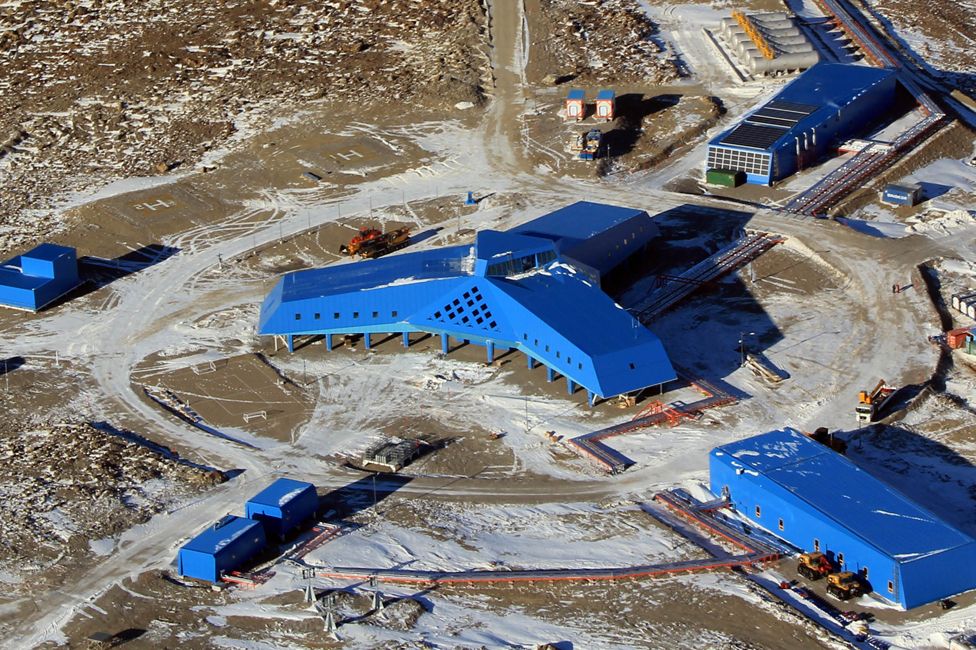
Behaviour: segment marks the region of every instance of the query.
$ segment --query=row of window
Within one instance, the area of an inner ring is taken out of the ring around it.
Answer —
[[[568,366],[572,366],[572,358],[567,355],[565,362]],[[538,349],[540,345],[539,339],[535,338],[533,344],[533,346]],[[561,359],[561,351],[555,350],[555,356],[557,359]],[[544,351],[548,353],[550,350],[550,344],[544,344]],[[523,340],[528,342],[529,338],[528,333],[523,333]],[[582,371],[583,367],[582,362],[577,362],[577,368]]]
[[[836,564],[843,569],[845,561],[845,556],[843,552],[836,552]],[[815,538],[813,541],[813,548],[815,552],[821,552],[821,545],[819,539]],[[867,566],[860,567],[860,573],[866,581],[867,580],[869,571]],[[779,518],[777,523],[778,531],[785,531],[785,524],[783,519]],[[755,505],[755,518],[760,519],[762,514],[760,505]],[[889,580],[887,584],[888,593],[894,593],[894,582]]]
[[[707,167],[713,169],[723,169],[761,175],[769,175],[771,158],[770,154],[735,150],[718,147],[709,147]]]
[[[488,265],[487,270],[487,276],[509,276],[527,272],[535,268],[541,267],[556,259],[556,252],[550,250],[505,261]]]
[[[372,311],[371,313],[373,319],[377,319],[381,316],[379,311]],[[358,319],[360,316],[360,311],[352,311],[352,319]],[[333,320],[337,320],[341,318],[341,312],[333,312]],[[398,311],[394,310],[390,312],[390,318],[398,318]],[[296,321],[302,320],[302,313],[296,312],[294,316]],[[313,314],[313,320],[321,320],[321,314],[317,312]]]

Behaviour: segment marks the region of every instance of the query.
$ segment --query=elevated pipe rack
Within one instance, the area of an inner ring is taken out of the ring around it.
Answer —
[[[664,282],[662,286],[631,310],[641,322],[645,324],[702,286],[738,269],[757,258],[777,244],[786,240],[766,232],[755,232],[745,236],[671,279]]]

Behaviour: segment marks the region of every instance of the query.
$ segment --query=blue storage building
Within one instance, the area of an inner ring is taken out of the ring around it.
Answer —
[[[251,519],[228,515],[184,545],[180,550],[178,556],[178,570],[180,575],[216,583],[219,582],[221,573],[238,569],[262,551],[267,544],[264,529],[261,523]]]
[[[247,501],[245,507],[245,516],[262,523],[269,537],[282,537],[314,518],[318,509],[318,498],[315,486],[311,483],[285,478],[279,478],[269,486]]]
[[[914,206],[918,203],[921,197],[921,188],[917,185],[903,185],[889,184],[884,189],[882,193],[882,201],[893,205]]]
[[[861,134],[890,109],[896,97],[897,79],[895,70],[848,64],[820,63],[810,68],[786,86],[768,103],[748,115],[738,124],[710,141],[705,170],[744,171],[748,183],[769,185],[815,163],[844,141]]]
[[[601,290],[601,280],[631,256],[645,249],[660,232],[652,218],[643,210],[580,201],[505,232],[489,230],[478,232],[474,243],[285,274],[262,304],[258,334],[285,336],[290,350],[297,335],[323,336],[327,349],[332,349],[333,335],[362,333],[369,349],[373,333],[402,333],[404,346],[409,346],[411,332],[440,335],[443,353],[449,352],[451,337],[486,347],[488,361],[492,361],[496,350],[517,349],[525,354],[530,368],[537,362],[544,365],[550,382],[557,373],[565,378],[570,394],[580,385],[588,391],[590,402],[671,382],[677,377],[660,340]]]
[[[716,494],[728,494],[736,511],[800,549],[825,553],[842,570],[860,573],[876,594],[908,609],[976,588],[976,540],[918,505],[892,487],[876,479],[843,456],[794,429],[786,428],[715,448],[710,455],[710,489]]]
[[[80,284],[76,252],[74,248],[46,243],[40,245],[28,252],[0,264],[0,305],[35,312],[40,310],[75,288]]]

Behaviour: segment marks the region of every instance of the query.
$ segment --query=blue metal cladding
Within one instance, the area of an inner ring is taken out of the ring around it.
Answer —
[[[883,201],[891,204],[913,206],[917,203],[918,193],[918,189],[894,185],[887,185],[883,191],[882,196]]]
[[[303,525],[314,517],[318,508],[318,498],[315,486],[310,483],[281,477],[245,503],[245,516],[261,522],[269,536],[282,537]]]
[[[749,114],[738,124],[709,142],[709,161],[713,161],[716,152],[721,150],[773,154],[768,175],[745,169],[748,184],[768,184],[783,179],[812,164],[833,150],[844,141],[863,133],[864,129],[889,109],[895,97],[897,74],[894,70],[847,64],[819,63],[801,74],[761,108]],[[754,146],[733,145],[724,141],[743,125],[752,125],[780,132],[780,136],[767,145],[768,140]],[[787,114],[775,106],[795,106],[805,109],[795,113],[795,119],[774,120],[765,117],[764,113]],[[706,161],[706,168],[724,168]]]
[[[517,227],[509,232],[548,239],[555,242],[560,255],[571,259],[597,271],[598,277],[611,271],[624,261],[639,251],[660,234],[658,226],[645,210],[581,201],[562,208]]]
[[[32,311],[37,311],[78,286],[79,280],[76,249],[52,244],[42,244],[28,252],[0,264],[0,305]]]
[[[677,376],[659,339],[600,290],[598,278],[644,247],[660,231],[644,211],[580,202],[507,232],[481,231],[473,245],[413,253],[287,274],[265,299],[259,323],[260,335],[312,335],[317,334],[427,332],[502,348],[517,348],[596,395],[607,397],[669,382]]]
[[[264,549],[267,544],[264,529],[260,523],[251,519],[229,515],[188,542],[180,550],[178,556],[178,570],[180,575],[216,583],[220,578],[221,573],[238,569]]]
[[[829,449],[800,432],[787,428],[715,448],[710,455],[710,489],[718,495],[727,489],[738,512],[799,548],[824,552],[844,570],[862,572],[877,595],[910,608],[976,588],[976,540],[953,527]]]

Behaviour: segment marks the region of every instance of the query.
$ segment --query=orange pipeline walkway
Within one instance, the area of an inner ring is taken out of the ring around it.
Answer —
[[[605,439],[638,431],[649,427],[667,423],[674,427],[682,418],[693,419],[699,417],[705,410],[735,403],[738,399],[730,393],[702,379],[692,379],[682,372],[678,372],[679,377],[704,395],[703,399],[687,404],[674,403],[667,405],[656,402],[641,411],[630,421],[578,436],[569,440],[568,444],[579,453],[600,463],[610,474],[618,474],[634,463],[631,459],[604,443]]]

